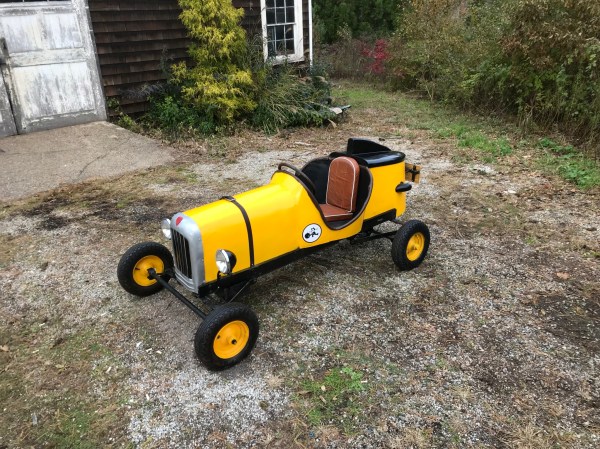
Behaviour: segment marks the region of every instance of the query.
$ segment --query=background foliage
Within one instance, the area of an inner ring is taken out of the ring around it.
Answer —
[[[502,38],[499,58],[491,61],[487,71],[482,71],[480,88],[507,106],[517,110],[523,121],[535,120],[547,123],[559,122],[595,141],[600,135],[600,71],[598,65],[600,54],[600,3],[586,0],[520,0],[514,2],[510,11],[509,26]]]
[[[364,36],[384,35],[393,31],[396,18],[400,5],[406,2],[406,0],[315,0],[313,4],[316,18],[316,30],[322,42],[331,43],[337,40],[340,29],[346,28],[354,38]]]
[[[335,76],[373,77],[375,66],[377,78],[390,83],[395,88],[420,92],[431,99],[450,102],[464,108],[515,114],[525,129],[533,124],[565,130],[600,155],[600,71],[598,65],[600,54],[600,2],[585,0],[410,0],[390,4],[374,2],[368,11],[350,1],[335,2],[322,0],[317,8],[325,42],[336,39],[336,44],[324,50]],[[375,17],[381,7],[387,8],[387,19],[371,38],[360,33],[368,32],[369,17]],[[365,17],[364,24],[356,22],[356,17]],[[375,42],[378,37],[381,42],[376,51]],[[393,27],[394,33],[385,35]],[[365,48],[373,49],[369,54]]]

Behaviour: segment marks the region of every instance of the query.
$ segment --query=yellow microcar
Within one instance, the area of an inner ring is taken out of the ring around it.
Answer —
[[[345,239],[355,242],[384,238],[392,240],[392,260],[400,270],[409,270],[420,265],[428,250],[430,235],[427,226],[419,220],[410,220],[394,232],[380,232],[375,227],[389,220],[396,223],[405,210],[407,192],[419,181],[420,166],[405,163],[405,155],[374,141],[354,138],[349,140],[346,151],[311,160],[301,169],[282,162],[267,185],[176,214],[162,223],[163,234],[171,241],[172,251],[159,243],[147,242],[134,245],[122,256],[117,269],[120,284],[129,293],[139,296],[147,296],[166,288],[203,320],[195,335],[195,350],[198,357],[209,369],[224,369],[237,363],[250,353],[258,337],[259,326],[257,317],[249,307],[235,301],[259,276]],[[200,308],[168,283],[173,278],[183,287],[200,299],[212,294],[220,296],[226,302],[207,312],[207,304]]]

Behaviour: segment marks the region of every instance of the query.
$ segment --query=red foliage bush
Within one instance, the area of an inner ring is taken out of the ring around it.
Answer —
[[[377,39],[373,46],[364,46],[361,54],[368,59],[366,70],[371,74],[382,76],[385,74],[385,63],[390,59],[390,54],[388,51],[388,42],[384,39]]]

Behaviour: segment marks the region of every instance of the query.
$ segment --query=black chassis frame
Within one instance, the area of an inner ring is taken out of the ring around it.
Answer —
[[[224,293],[224,302],[231,302],[238,298],[241,294],[261,276],[321,250],[332,246],[343,240],[339,240],[312,247],[298,250],[255,266],[238,273],[226,276],[218,275],[217,281],[200,287],[196,295],[202,302],[202,309],[188,299],[173,286],[168,281],[175,276],[174,270],[166,270],[164,274],[159,274],[152,268],[148,270],[149,278],[155,280],[164,288],[171,293],[181,302],[202,319],[205,319],[212,310],[211,306],[202,299],[220,291]],[[392,240],[397,231],[379,232],[373,228],[385,222],[401,223],[396,218],[396,210],[393,209],[365,221],[361,232],[347,239],[352,244],[357,244],[373,240],[384,238]],[[232,293],[233,287],[239,287]]]

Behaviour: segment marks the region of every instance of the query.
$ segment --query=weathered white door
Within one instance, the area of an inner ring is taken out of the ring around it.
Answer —
[[[4,39],[5,45],[0,55],[0,66],[4,81],[0,89],[0,111],[2,115],[1,134],[8,114],[6,103],[10,106],[17,132],[22,133],[97,120],[106,119],[106,113],[94,47],[90,32],[86,0],[22,1],[0,0],[0,50]]]

